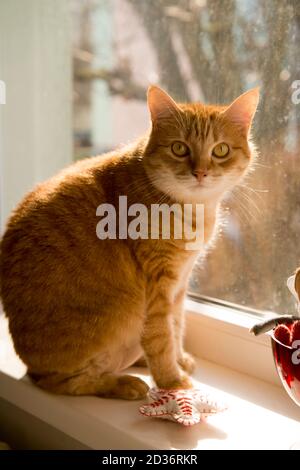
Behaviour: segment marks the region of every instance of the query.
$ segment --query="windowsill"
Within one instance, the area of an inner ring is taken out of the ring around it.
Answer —
[[[266,368],[270,380],[266,381],[243,372],[243,357],[250,351],[255,356],[247,359],[249,364],[251,358],[253,370],[268,358],[272,361],[268,338],[252,338],[247,331],[253,320],[247,327],[219,319],[206,309],[206,313],[196,312],[203,307],[188,300],[187,347],[194,352],[200,352],[202,358],[198,363],[198,368],[194,376],[196,385],[212,391],[229,405],[228,411],[212,417],[198,425],[187,429],[173,423],[143,417],[138,413],[139,402],[129,402],[88,397],[76,397],[54,396],[40,390],[25,379],[18,380],[0,373],[0,406],[3,400],[46,423],[58,431],[70,437],[84,447],[95,449],[218,449],[289,449],[300,435],[300,409],[289,398],[283,389],[272,383],[274,368],[267,360],[258,375]],[[132,371],[149,382],[149,377],[144,369],[135,369]],[[231,362],[231,356],[240,357],[237,370],[233,370],[235,364]],[[225,353],[230,343],[233,354]],[[30,436],[26,435],[26,443],[30,446]],[[20,377],[21,369],[16,369],[15,374]],[[47,433],[43,437],[47,448]],[[5,422],[1,416],[3,426],[5,430]],[[209,360],[205,357],[212,354]],[[244,318],[241,322],[249,321]],[[208,328],[210,333],[207,340]]]
[[[259,379],[278,386],[280,385],[280,381],[275,370],[271,349],[271,343],[268,335],[263,335],[256,337],[248,331],[255,323],[259,322],[263,318],[236,309],[187,299],[185,305],[187,315],[186,330],[187,349],[196,356],[242,373]]]
[[[25,380],[17,382],[6,376],[0,376],[1,387],[0,396],[11,403],[52,426],[59,431],[69,436],[84,446],[95,449],[289,449],[299,436],[300,409],[288,398],[283,389],[200,359],[196,377],[197,385],[218,394],[229,406],[228,411],[209,418],[207,421],[188,429],[182,427],[176,424],[157,419],[144,418],[137,410],[141,402],[129,402],[91,397],[72,397],[54,396],[40,390]],[[149,381],[146,372],[135,369],[136,374]],[[44,439],[47,446],[47,434]],[[30,443],[30,436],[25,439]]]

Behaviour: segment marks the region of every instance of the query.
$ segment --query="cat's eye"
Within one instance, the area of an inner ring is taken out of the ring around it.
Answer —
[[[189,155],[190,151],[188,146],[184,143],[179,141],[177,141],[173,143],[171,149],[172,147],[172,151],[176,156],[183,157]]]
[[[225,143],[218,143],[213,149],[212,154],[214,157],[221,158],[228,156],[229,152],[229,146]]]

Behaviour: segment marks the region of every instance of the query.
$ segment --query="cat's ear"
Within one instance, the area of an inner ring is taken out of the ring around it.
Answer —
[[[152,122],[154,123],[158,121],[159,119],[169,117],[180,111],[179,107],[173,99],[163,90],[157,86],[151,86],[148,88],[147,97],[148,106],[151,116]]]
[[[226,117],[232,122],[240,127],[242,131],[248,134],[250,129],[253,118],[257,108],[259,100],[259,87],[250,90],[244,93],[234,100],[232,104],[223,112]]]

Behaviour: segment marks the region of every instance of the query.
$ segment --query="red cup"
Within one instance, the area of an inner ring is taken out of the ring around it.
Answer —
[[[288,324],[286,325],[291,332],[291,337],[289,343],[285,340],[284,343],[280,341],[276,334],[276,329],[270,333],[271,337],[273,355],[276,368],[281,381],[288,394],[295,403],[300,407],[300,338],[293,337],[293,325]],[[298,332],[298,327],[296,329]],[[284,338],[283,334],[282,338]]]

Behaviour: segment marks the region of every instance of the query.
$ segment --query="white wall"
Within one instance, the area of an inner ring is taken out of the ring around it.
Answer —
[[[70,22],[68,7],[68,0],[0,0],[0,79],[6,83],[6,105],[0,105],[0,122],[1,222],[2,226],[9,213],[27,191],[36,183],[47,178],[72,160],[71,112],[72,94]]]

